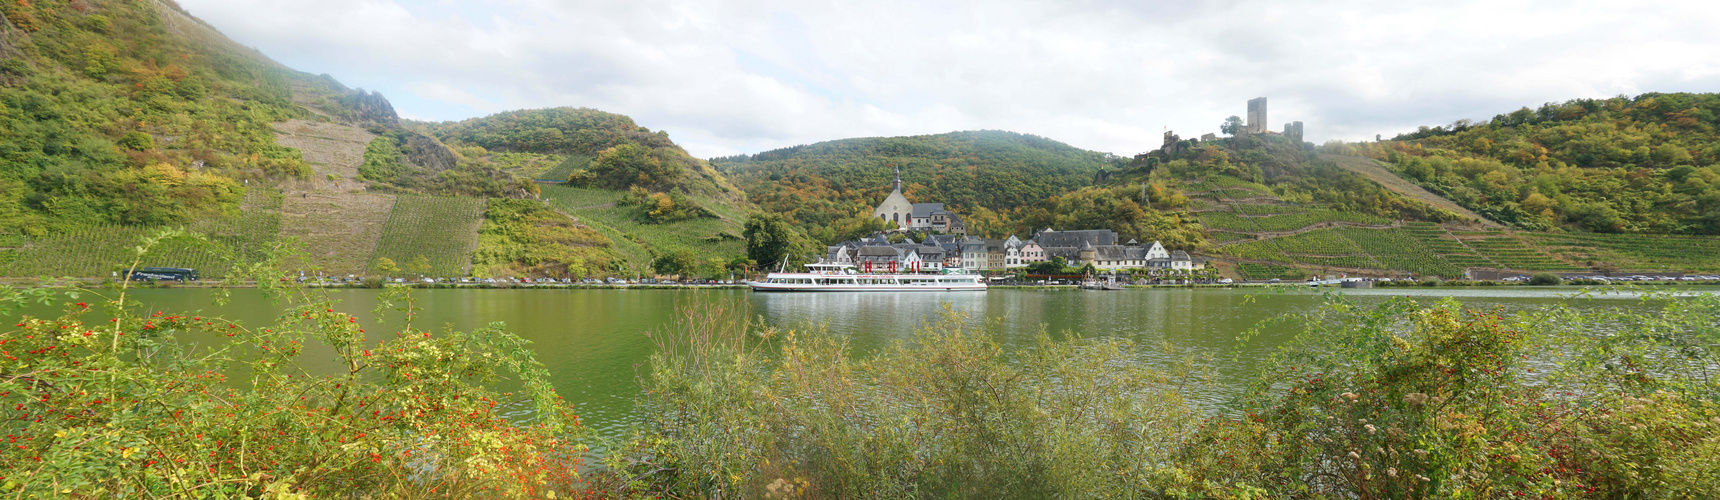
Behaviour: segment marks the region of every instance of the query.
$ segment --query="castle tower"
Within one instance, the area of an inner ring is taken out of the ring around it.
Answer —
[[[1250,134],[1259,134],[1267,132],[1269,127],[1267,108],[1267,97],[1260,97],[1247,101],[1247,107],[1246,132]]]
[[[1299,144],[1304,141],[1303,134],[1303,122],[1297,121],[1285,124],[1283,135],[1295,143]]]

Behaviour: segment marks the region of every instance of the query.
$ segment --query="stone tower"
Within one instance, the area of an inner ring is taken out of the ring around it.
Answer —
[[[1297,121],[1285,124],[1283,135],[1298,144],[1304,142],[1303,126],[1303,122]]]
[[[1260,134],[1268,131],[1267,97],[1260,97],[1247,101],[1247,107],[1246,132],[1250,134]]]

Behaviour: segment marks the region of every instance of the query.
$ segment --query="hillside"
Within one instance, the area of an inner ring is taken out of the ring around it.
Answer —
[[[260,55],[234,44],[168,3],[145,1],[6,2],[0,27],[0,208],[0,234],[39,236],[98,226],[183,224],[198,218],[233,213],[243,198],[245,181],[279,181],[311,177],[301,152],[275,144],[271,123],[311,116],[312,112],[294,103],[293,86],[297,83],[326,95],[336,94],[311,77],[288,70]]]
[[[1533,230],[1565,229],[1588,232],[1720,235],[1720,94],[1648,94],[1628,98],[1582,99],[1546,104],[1535,110],[1525,108],[1478,123],[1460,121],[1449,126],[1427,127],[1382,143],[1357,145],[1357,152],[1384,161],[1397,173],[1474,211],[1518,229]]]
[[[705,195],[740,198],[738,190],[706,162],[694,158],[670,139],[665,131],[653,131],[638,125],[630,117],[587,108],[564,108],[510,111],[456,122],[412,123],[411,128],[422,130],[455,148],[465,157],[507,165],[520,174],[551,181],[571,181],[578,185],[617,190],[638,186],[654,192],[674,190]],[[539,155],[544,160],[521,166],[507,154]]]
[[[619,274],[648,270],[656,257],[687,248],[722,259],[740,254],[731,241],[748,209],[738,191],[704,162],[691,158],[663,134],[646,131],[624,116],[583,109],[529,110],[446,124],[401,123],[391,104],[380,94],[345,87],[332,77],[294,71],[232,41],[168,0],[44,0],[0,6],[0,205],[0,275],[106,276],[119,267],[119,257],[142,235],[177,226],[210,234],[212,245],[178,240],[145,259],[144,265],[192,266],[215,278],[289,238],[305,248],[313,266],[328,274],[417,273],[446,275],[508,273],[563,276]],[[585,208],[532,200],[544,210],[498,205],[496,199],[537,199],[546,189],[533,179],[558,171],[562,182],[575,172],[611,174],[592,188],[612,206],[633,186],[687,193],[660,197],[683,203],[669,210],[629,205],[600,214],[606,222],[586,221]],[[521,221],[544,230],[518,238],[479,238]],[[677,239],[653,238],[692,222],[709,238]],[[519,136],[552,137],[561,133],[580,142],[523,142]],[[664,214],[699,216],[714,222],[668,220]],[[513,222],[497,226],[485,214],[507,214]],[[667,174],[641,179],[640,168]],[[499,262],[497,256],[516,256],[520,263]]]
[[[971,231],[981,234],[997,234],[1012,231],[1018,212],[1055,195],[1091,184],[1099,170],[1114,160],[1107,154],[1083,150],[1046,138],[1001,131],[969,131],[924,136],[844,139],[713,160],[714,165],[733,179],[762,210],[785,214],[816,238],[826,242],[838,241],[877,230],[870,218],[871,211],[889,192],[895,168],[901,168],[905,195],[915,202],[942,203],[963,216]]]

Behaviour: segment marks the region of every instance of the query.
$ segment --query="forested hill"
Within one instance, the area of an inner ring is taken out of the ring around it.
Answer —
[[[1518,110],[1480,123],[1461,121],[1448,126],[1424,128],[1383,143],[1360,145],[1360,151],[1391,164],[1400,174],[1475,211],[1517,228],[1537,230],[1561,228],[1600,232],[1697,234],[1720,235],[1720,94],[1649,94],[1632,97],[1574,100]]]
[[[767,210],[786,214],[817,238],[831,242],[872,230],[870,212],[889,192],[895,168],[901,167],[905,195],[915,203],[942,203],[963,215],[972,230],[981,233],[999,232],[1014,224],[1008,214],[1058,194],[1091,184],[1097,171],[1114,160],[1107,154],[1079,149],[1047,138],[1002,131],[967,131],[924,136],[844,139],[713,160],[713,164],[743,188],[754,203]]]
[[[635,123],[630,117],[587,108],[555,108],[509,111],[484,117],[452,122],[409,124],[414,128],[423,130],[455,148],[480,147],[485,152],[533,153],[563,158],[561,164],[537,174],[538,178],[608,189],[625,189],[636,186],[652,191],[678,190],[739,200],[743,196],[726,178],[704,161],[694,158],[671,140],[665,131],[652,131]]]

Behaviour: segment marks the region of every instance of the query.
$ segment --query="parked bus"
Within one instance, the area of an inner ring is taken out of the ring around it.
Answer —
[[[183,282],[199,280],[198,272],[194,269],[162,267],[143,267],[125,271],[123,277],[133,281],[176,281]]]

